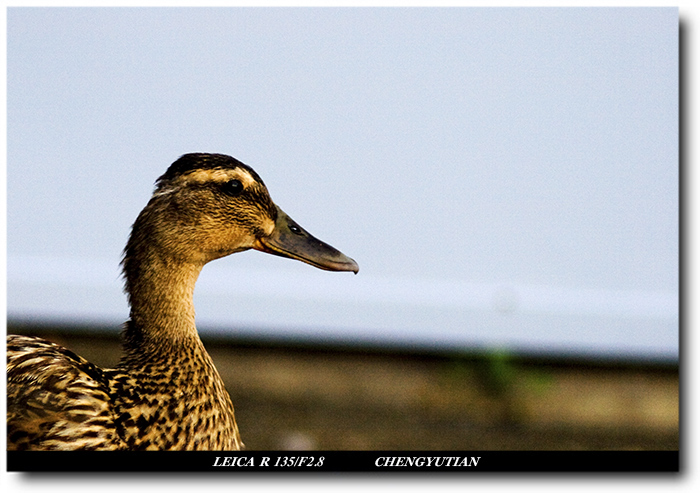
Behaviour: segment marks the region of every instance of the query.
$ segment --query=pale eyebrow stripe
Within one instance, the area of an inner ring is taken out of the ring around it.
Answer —
[[[191,171],[179,176],[172,182],[161,189],[154,192],[153,197],[158,197],[167,195],[176,191],[181,186],[188,183],[214,183],[221,184],[233,179],[240,180],[246,188],[259,183],[247,170],[240,168],[231,169],[221,168],[214,168],[212,169],[203,169]]]
[[[241,168],[230,169],[218,168],[214,169],[209,169],[197,170],[187,173],[177,180],[178,181],[182,180],[186,182],[201,183],[209,182],[222,183],[234,179],[241,181],[245,187],[250,187],[258,182],[245,170]]]

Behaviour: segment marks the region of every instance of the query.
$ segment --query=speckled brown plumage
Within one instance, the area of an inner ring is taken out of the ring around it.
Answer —
[[[8,335],[7,395],[8,450],[239,450],[242,446],[230,397],[197,332],[194,321],[193,292],[200,270],[209,261],[250,248],[299,260],[326,270],[358,272],[356,262],[307,233],[273,203],[262,180],[251,168],[228,156],[215,154],[190,154],[180,157],[157,181],[153,196],[135,222],[123,258],[126,291],[132,309],[124,330],[123,355],[116,369],[102,369],[59,345],[34,337]]]

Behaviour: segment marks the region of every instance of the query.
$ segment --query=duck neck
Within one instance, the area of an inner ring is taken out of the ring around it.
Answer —
[[[136,259],[125,256],[124,267],[126,279],[126,289],[131,307],[130,319],[125,331],[125,345],[126,359],[151,359],[165,353],[170,359],[173,354],[178,354],[192,350],[204,350],[196,329],[193,296],[196,281],[203,266],[197,264],[182,262],[154,251],[146,251]]]

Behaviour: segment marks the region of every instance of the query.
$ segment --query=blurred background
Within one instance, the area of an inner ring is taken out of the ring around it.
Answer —
[[[250,449],[678,449],[679,274],[678,10],[674,8],[606,9],[169,9],[9,8],[7,15],[7,184],[7,330],[47,336],[101,365],[117,363],[120,325],[128,315],[118,265],[131,223],[150,196],[155,179],[182,153],[203,152],[229,153],[258,170],[276,203],[313,234],[359,261],[358,276],[322,272],[297,262],[249,251],[206,266],[195,292],[198,327],[232,395],[244,441]]]

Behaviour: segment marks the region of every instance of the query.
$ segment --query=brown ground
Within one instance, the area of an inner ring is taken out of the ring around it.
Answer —
[[[579,361],[545,361],[518,359],[501,354],[460,356],[448,355],[422,355],[371,351],[232,344],[204,340],[232,396],[242,437],[248,449],[397,450],[678,450],[679,438],[679,394],[677,366],[612,366]],[[61,337],[58,332],[10,325],[10,332],[42,335],[103,366],[113,366],[119,358],[118,339],[103,337]]]

